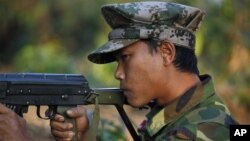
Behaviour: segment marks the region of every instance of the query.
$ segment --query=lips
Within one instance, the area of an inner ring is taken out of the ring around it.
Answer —
[[[127,86],[123,85],[121,81],[120,85],[121,83],[120,87],[122,90],[124,95],[128,98],[129,97],[129,93],[130,91]]]
[[[127,97],[129,94],[128,95],[129,90],[127,88],[121,87],[122,90],[124,95]]]
[[[124,85],[120,85],[120,89],[124,91],[128,90],[127,89]]]
[[[128,96],[129,95],[127,90],[124,90],[123,93],[127,98]]]

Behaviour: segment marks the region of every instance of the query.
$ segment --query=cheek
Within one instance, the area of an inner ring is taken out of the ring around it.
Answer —
[[[127,67],[128,68],[125,72],[126,77],[126,81],[127,81],[129,85],[136,85],[141,87],[145,85],[148,81],[149,76],[151,75],[150,72],[149,67],[148,69],[147,64],[138,63],[136,64],[134,63]]]
[[[142,92],[144,93],[145,97],[151,98],[153,99],[157,97],[157,93],[159,90],[160,81],[163,79],[164,75],[163,76],[164,72],[162,70],[162,66],[159,62],[155,62],[151,61],[153,62],[148,62],[146,65],[145,63],[142,69],[141,67],[141,71],[136,75],[136,77],[138,80],[138,82],[137,82]]]
[[[159,76],[160,70],[161,65],[157,57],[155,56],[151,56],[151,54],[147,55],[149,56],[145,56],[138,58],[134,58],[134,60],[129,63],[130,64],[125,67],[127,68],[125,72],[126,77],[125,80],[126,83],[129,87],[133,93],[134,96],[132,97],[137,97],[145,100],[154,99],[156,96],[156,88],[159,80],[160,80]]]
[[[151,67],[144,65],[141,67],[134,68],[134,70],[127,74],[128,81],[127,82],[129,83],[127,83],[131,89],[133,93],[134,97],[137,97],[141,99],[142,100],[147,100],[153,98],[153,95],[154,89],[152,89],[154,86],[157,82],[155,81],[154,72],[152,72]]]

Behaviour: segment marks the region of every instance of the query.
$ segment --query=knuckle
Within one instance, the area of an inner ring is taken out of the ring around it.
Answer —
[[[69,131],[72,127],[70,123],[63,123],[59,126],[58,126],[61,131]]]
[[[70,123],[65,123],[67,122],[63,123],[65,122],[59,122],[51,120],[50,123],[51,130],[52,129],[60,131],[68,131],[74,126]]]
[[[57,141],[71,140],[74,134],[72,131],[63,131],[63,132],[55,130],[51,130],[51,133]]]
[[[67,125],[65,126],[61,126],[60,129],[66,131],[68,130],[68,126]]]
[[[64,117],[58,114],[56,114],[54,118],[51,120],[62,122],[64,121]]]

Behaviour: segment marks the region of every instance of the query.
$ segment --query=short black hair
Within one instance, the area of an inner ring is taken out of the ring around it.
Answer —
[[[188,49],[188,48],[175,45],[176,53],[175,58],[173,62],[174,66],[180,71],[194,73],[198,75],[199,75],[199,70],[197,66],[198,62],[197,58],[195,54],[195,51],[191,49]],[[150,53],[156,52],[160,41],[150,39],[148,40],[141,40],[143,41],[148,45]]]
[[[179,46],[177,46],[175,45],[176,52],[175,59],[173,62],[174,65],[178,70],[186,72],[194,73],[198,75],[199,75],[199,70],[197,66],[198,61],[194,50]]]

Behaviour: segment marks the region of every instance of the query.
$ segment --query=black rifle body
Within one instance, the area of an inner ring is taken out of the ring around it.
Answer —
[[[135,130],[125,112],[122,105],[127,104],[126,100],[120,89],[114,88],[103,88],[91,89],[88,84],[88,82],[83,75],[79,74],[62,74],[40,73],[4,73],[0,75],[0,103],[4,104],[11,109],[21,116],[28,111],[28,106],[32,105],[37,106],[37,116],[44,119],[52,119],[57,112],[58,106],[67,106],[71,107],[79,105],[87,105],[95,103],[95,98],[98,97],[99,104],[104,105],[114,105],[117,109],[134,140],[140,140]],[[49,106],[44,118],[40,113],[40,106]]]

